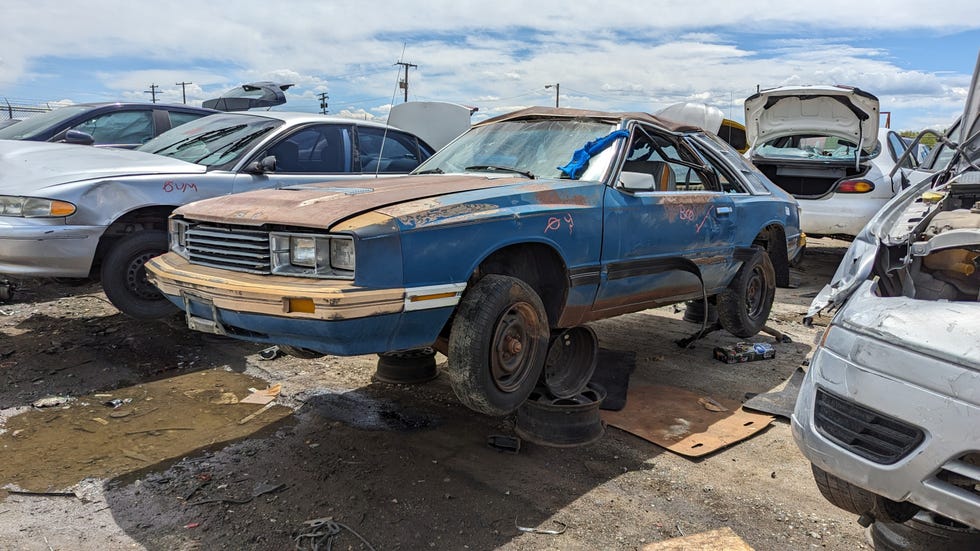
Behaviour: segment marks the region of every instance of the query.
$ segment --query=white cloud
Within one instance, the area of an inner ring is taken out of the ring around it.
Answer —
[[[145,101],[150,83],[160,84],[164,101],[181,101],[179,82],[188,81],[188,102],[201,102],[245,81],[264,80],[296,83],[286,96],[309,109],[318,93],[330,91],[331,102],[358,118],[384,112],[379,103],[400,100],[398,58],[420,66],[409,71],[409,98],[453,101],[480,107],[481,116],[503,112],[518,105],[551,104],[554,97],[544,84],[561,82],[563,105],[604,109],[656,109],[677,101],[702,100],[728,110],[761,85],[836,83],[855,85],[874,92],[898,108],[949,115],[962,105],[963,97],[954,90],[969,85],[966,75],[900,67],[886,50],[873,46],[872,34],[914,29],[924,36],[980,28],[974,0],[948,0],[940,7],[926,2],[870,0],[857,9],[851,0],[825,0],[816,4],[747,0],[742,2],[661,0],[649,2],[588,0],[577,2],[500,0],[479,6],[458,0],[364,2],[297,0],[276,4],[255,0],[237,0],[233,5],[172,0],[150,5],[109,0],[70,3],[57,0],[6,0],[0,26],[5,45],[0,55],[0,90],[47,90],[51,97],[69,96],[77,89],[56,72],[56,61],[84,61],[101,66],[96,77],[108,96]]]

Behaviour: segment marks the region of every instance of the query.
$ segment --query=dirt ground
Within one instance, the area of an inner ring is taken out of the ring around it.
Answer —
[[[96,286],[70,287],[48,282],[25,282],[13,303],[0,304],[0,488],[0,549],[49,550],[147,549],[151,550],[312,548],[309,533],[339,531],[332,544],[343,549],[381,549],[640,549],[653,542],[728,527],[755,549],[870,549],[855,518],[823,500],[783,418],[753,437],[700,459],[690,460],[611,426],[594,445],[555,449],[525,442],[517,454],[501,453],[487,446],[488,435],[514,435],[514,418],[496,419],[471,412],[457,402],[444,376],[422,385],[395,385],[372,381],[376,356],[263,359],[260,346],[187,331],[178,317],[163,323],[138,322],[119,315]],[[776,344],[776,359],[730,365],[712,359],[712,348],[740,340],[723,332],[713,333],[687,350],[672,342],[697,330],[676,307],[660,308],[591,324],[604,348],[637,354],[631,386],[647,383],[681,387],[718,400],[744,401],[746,393],[767,392],[782,385],[810,353],[821,329],[799,323],[814,293],[829,279],[847,245],[841,241],[813,240],[801,266],[799,288],[779,290],[770,324],[792,337],[793,343]],[[281,383],[281,395],[271,408],[238,402],[251,391]],[[30,405],[42,398],[57,398],[41,409]],[[531,533],[518,526],[556,532],[561,534]],[[774,342],[763,334],[754,341]]]

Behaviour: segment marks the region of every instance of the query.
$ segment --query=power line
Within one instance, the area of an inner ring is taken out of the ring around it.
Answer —
[[[321,114],[328,114],[328,102],[329,96],[327,92],[321,92],[318,96],[320,103]]]

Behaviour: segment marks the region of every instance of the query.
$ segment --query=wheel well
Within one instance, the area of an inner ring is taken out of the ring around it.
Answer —
[[[549,319],[549,324],[553,327],[557,323],[567,296],[568,282],[566,266],[559,254],[552,247],[542,244],[527,243],[509,246],[494,252],[483,261],[468,281],[469,286],[484,276],[490,274],[506,275],[518,278],[532,287],[542,300]]]
[[[775,271],[776,279],[776,285],[779,287],[788,287],[790,277],[788,252],[786,248],[786,240],[784,228],[777,224],[771,224],[762,230],[753,240],[753,244],[761,246],[766,250]]]
[[[177,206],[153,206],[138,209],[127,213],[120,217],[111,224],[101,236],[90,271],[90,277],[97,278],[99,273],[102,260],[113,244],[123,237],[138,231],[152,229],[167,230],[167,218]]]

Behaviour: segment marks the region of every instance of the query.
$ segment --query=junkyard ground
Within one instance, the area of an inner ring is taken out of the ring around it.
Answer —
[[[756,436],[698,460],[687,459],[610,426],[595,445],[562,449],[525,443],[518,454],[499,453],[486,445],[488,435],[513,433],[513,420],[477,415],[458,404],[444,376],[423,385],[394,385],[372,381],[376,356],[261,359],[261,346],[211,337],[185,329],[178,316],[167,322],[138,322],[118,314],[96,286],[71,287],[47,282],[25,282],[14,303],[0,305],[0,488],[0,529],[0,549],[50,550],[154,549],[288,549],[312,519],[328,517],[352,529],[377,549],[638,549],[657,541],[727,526],[757,550],[810,549],[868,549],[863,531],[851,516],[823,500],[783,418]],[[647,383],[681,387],[718,400],[744,401],[746,393],[764,393],[780,386],[809,355],[822,327],[804,327],[800,322],[813,294],[830,278],[847,245],[834,240],[814,240],[800,268],[800,287],[779,290],[770,325],[792,337],[793,343],[776,345],[776,359],[730,365],[712,359],[713,347],[739,341],[725,332],[714,332],[691,349],[680,349],[673,341],[697,330],[677,308],[661,308],[591,324],[604,348],[637,353],[632,385]],[[283,387],[276,407],[231,402],[276,382]],[[344,531],[333,542],[337,549],[366,549],[353,533]],[[66,403],[39,409],[30,404],[44,397],[70,398]],[[558,535],[521,532],[517,526],[559,531]],[[763,334],[752,340],[774,342]]]

